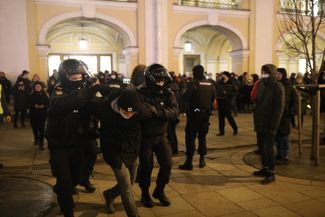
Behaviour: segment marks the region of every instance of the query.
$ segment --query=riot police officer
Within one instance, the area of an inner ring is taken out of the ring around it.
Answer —
[[[153,207],[153,202],[149,194],[149,189],[151,181],[151,175],[153,167],[153,152],[156,156],[160,167],[156,183],[156,187],[153,193],[153,197],[159,200],[163,206],[170,206],[170,201],[165,194],[164,191],[165,186],[169,181],[171,173],[172,161],[172,151],[167,139],[167,130],[168,122],[176,118],[178,113],[178,107],[175,96],[172,91],[166,88],[166,82],[171,79],[171,78],[167,70],[161,64],[152,64],[145,69],[145,83],[138,89],[140,100],[143,102],[150,114],[148,118],[143,120],[141,124],[142,134],[142,141],[139,158],[140,159],[139,172],[139,184],[142,192],[141,197],[141,202],[147,207]]]
[[[89,115],[85,106],[91,94],[92,96],[95,88],[82,88],[87,74],[87,70],[82,63],[75,59],[69,59],[62,62],[59,67],[59,82],[54,93],[50,98],[50,105],[48,115],[46,131],[46,137],[48,141],[48,145],[50,152],[50,161],[52,170],[56,179],[55,191],[57,194],[58,202],[61,210],[65,217],[69,217],[73,216],[73,209],[75,205],[72,196],[74,187],[78,184],[85,186],[87,181],[80,179],[83,173],[85,162],[83,150],[83,143],[87,138],[89,123]]]
[[[188,102],[187,115],[187,121],[185,129],[186,156],[187,156],[185,163],[181,165],[179,165],[179,169],[186,170],[192,170],[193,168],[192,160],[195,150],[195,141],[197,135],[199,144],[198,151],[200,156],[199,165],[200,169],[206,166],[204,158],[207,152],[206,143],[206,136],[208,132],[209,128],[209,120],[216,95],[215,89],[213,85],[210,81],[205,78],[204,73],[204,67],[201,65],[196,65],[193,69],[193,75],[194,79],[189,85],[183,96],[184,100]]]

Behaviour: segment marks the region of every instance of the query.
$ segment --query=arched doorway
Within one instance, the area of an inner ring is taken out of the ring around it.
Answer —
[[[214,74],[223,71],[232,71],[240,74],[243,72],[248,70],[248,58],[247,41],[241,32],[234,27],[224,23],[220,23],[220,25],[206,25],[204,20],[199,22],[190,24],[183,28],[176,34],[175,47],[184,48],[185,42],[190,42],[192,46],[191,51],[186,51],[183,49],[179,56],[179,73],[184,73],[189,72],[193,64],[202,64],[208,73]]]
[[[129,44],[128,38],[106,22],[100,19],[89,19],[82,17],[73,18],[62,21],[56,24],[49,29],[46,38],[46,43],[50,45],[49,56],[49,73],[51,73],[53,69],[56,69],[58,63],[67,58],[76,58],[84,61],[88,66],[91,72],[95,74],[100,71],[112,71],[112,70],[120,72],[126,75],[127,73],[126,59],[122,52],[125,47]],[[79,42],[83,39],[87,42],[87,48],[83,49],[79,46]]]
[[[279,67],[286,68],[288,72],[288,76],[292,73],[301,73],[303,74],[307,71],[309,71],[306,64],[306,56],[305,56],[301,54],[300,55],[293,51],[288,49],[282,39],[283,38],[279,38],[276,46],[278,62]],[[323,50],[325,46],[325,34],[320,32],[316,38],[316,56],[317,66],[320,67],[321,60],[322,58]],[[293,44],[297,44],[298,48],[300,43],[301,45],[301,41],[294,37],[293,35],[289,34],[285,34],[284,37],[285,40]]]
[[[62,21],[56,24],[49,29],[46,36],[46,43],[50,45],[50,48],[48,56],[48,60],[49,74],[51,74],[52,70],[57,68],[59,63],[63,60],[69,58],[75,58],[84,61],[88,66],[91,73],[95,74],[101,71],[117,71],[126,74],[127,71],[126,66],[125,57],[122,52],[129,42],[127,38],[116,29],[110,26],[104,21],[100,19],[89,19],[82,17],[73,18]],[[80,42],[82,39],[87,46],[85,47],[80,47]]]
[[[134,33],[129,27],[119,20],[113,17],[100,13],[96,13],[91,17],[84,17],[81,12],[73,12],[71,13],[61,14],[52,18],[45,23],[40,30],[37,45],[40,68],[48,73],[47,74],[51,73],[54,67],[50,67],[48,63],[50,55],[54,55],[54,62],[59,62],[66,58],[72,58],[76,57],[80,58],[89,64],[92,71],[96,73],[100,70],[117,71],[128,77],[133,67],[138,64],[138,53],[137,40]],[[79,40],[83,37],[87,39],[87,50],[80,49],[79,44]]]

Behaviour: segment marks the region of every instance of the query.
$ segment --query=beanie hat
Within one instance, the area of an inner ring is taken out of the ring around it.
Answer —
[[[285,68],[278,68],[277,71],[278,72],[282,74],[282,78],[285,79],[287,78],[287,73]]]
[[[198,65],[194,66],[192,70],[193,72],[193,76],[194,78],[199,80],[204,79],[204,67],[201,65]]]
[[[221,73],[229,78],[231,78],[231,74],[227,71],[225,71],[223,72]]]
[[[117,101],[117,105],[124,110],[128,112],[135,112],[139,110],[140,106],[140,100],[138,95],[135,89],[128,88],[124,90],[123,91]]]

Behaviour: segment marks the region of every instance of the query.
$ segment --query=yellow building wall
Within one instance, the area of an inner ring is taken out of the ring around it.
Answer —
[[[255,0],[251,0],[250,3],[250,9],[251,11],[249,21],[249,30],[248,37],[249,55],[248,72],[249,74],[260,73],[255,71],[255,54],[256,56],[255,47],[255,13],[253,13],[256,9]]]
[[[44,73],[40,73],[40,68],[38,67],[37,54],[36,48],[37,40],[38,35],[37,34],[38,32],[36,28],[36,8],[33,0],[29,0],[26,2],[27,10],[27,21],[28,31],[28,35],[29,41],[28,39],[29,51],[29,60],[30,67],[29,65],[30,72],[31,74],[38,73],[44,81],[45,77]]]

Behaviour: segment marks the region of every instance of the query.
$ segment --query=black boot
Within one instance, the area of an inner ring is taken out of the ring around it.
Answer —
[[[179,169],[184,170],[193,170],[192,158],[191,157],[187,157],[186,161],[182,164],[180,166],[179,164]]]
[[[226,134],[223,132],[218,132],[220,133],[216,135],[218,136],[224,136]]]
[[[158,186],[158,184],[153,193],[153,197],[159,200],[163,207],[164,206],[168,206],[172,203],[170,201],[167,197],[164,192],[164,185]]]
[[[261,181],[261,184],[264,185],[269,184],[275,181],[275,173],[273,172],[268,172],[264,180]]]
[[[115,208],[114,203],[115,198],[113,194],[112,189],[109,189],[103,192],[103,196],[104,196],[107,209],[109,213],[113,213],[115,212]]]
[[[87,193],[93,193],[96,189],[96,187],[90,183],[89,179],[85,184],[81,184],[81,187],[82,185],[85,189]]]
[[[146,207],[151,208],[155,205],[154,204],[150,196],[149,191],[148,189],[142,189],[141,199],[141,203]]]
[[[201,156],[200,157],[199,162],[199,166],[200,168],[204,168],[206,165],[205,161],[205,157],[203,155]]]
[[[74,217],[73,210],[68,210],[66,211],[62,211],[62,213],[64,216],[65,217]]]
[[[255,171],[253,173],[254,176],[262,177],[266,177],[268,173],[267,168],[262,168],[261,170]]]

